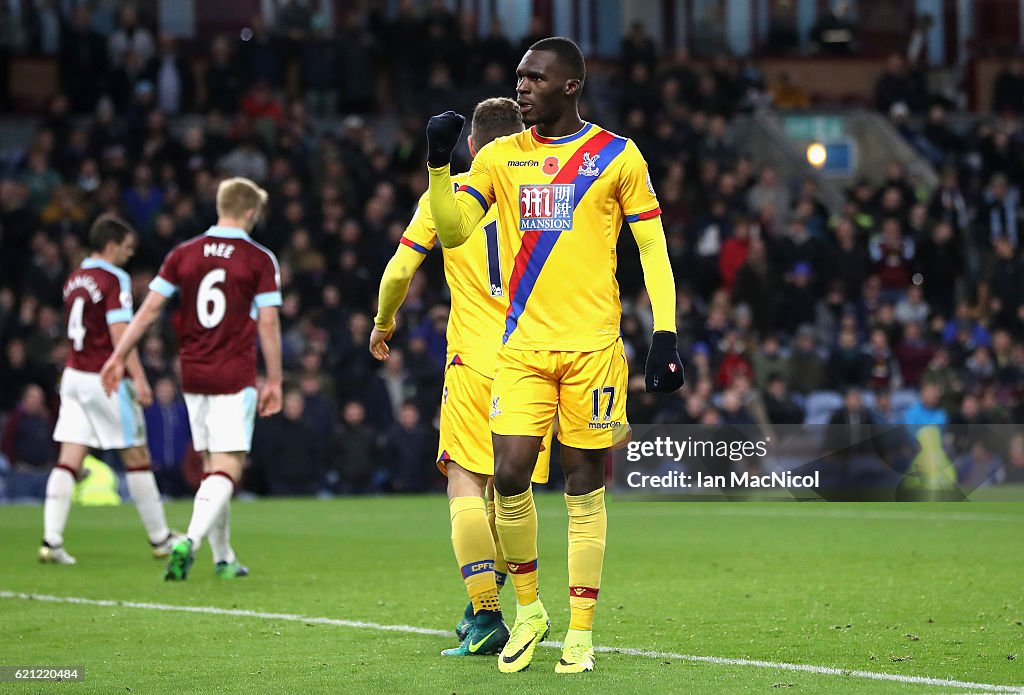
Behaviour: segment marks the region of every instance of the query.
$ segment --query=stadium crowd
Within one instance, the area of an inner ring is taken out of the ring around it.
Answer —
[[[397,16],[351,14],[330,37],[300,3],[286,3],[272,27],[255,17],[248,40],[221,38],[189,52],[129,6],[116,17],[92,17],[85,2],[68,18],[52,3],[44,3],[2,41],[58,59],[62,84],[29,142],[3,142],[0,176],[0,445],[7,471],[44,476],[57,454],[51,436],[60,372],[67,354],[61,292],[65,275],[85,257],[88,225],[100,212],[117,211],[139,230],[138,248],[130,266],[137,303],[168,250],[215,221],[214,194],[219,178],[241,174],[269,190],[270,207],[254,235],[280,258],[285,300],[281,314],[287,384],[283,414],[258,422],[246,488],[261,495],[434,490],[443,483],[433,466],[448,309],[440,253],[429,256],[402,307],[389,361],[378,363],[366,351],[379,278],[425,185],[423,126],[428,115],[452,108],[468,113],[479,99],[513,92],[512,68],[525,47],[546,33],[538,23],[520,43],[505,38],[497,22],[486,36],[436,3],[422,15],[406,4]],[[1024,269],[1019,192],[1024,181],[1024,78],[1011,71],[1001,76],[999,112],[970,133],[956,132],[895,61],[878,85],[878,101],[907,139],[942,172],[940,188],[926,192],[894,162],[880,186],[861,180],[850,188],[841,214],[829,214],[811,180],[789,181],[753,160],[729,131],[732,116],[772,101],[754,65],[724,56],[697,63],[684,52],[661,56],[641,27],[624,37],[619,60],[592,61],[584,97],[585,115],[634,139],[650,163],[678,288],[678,326],[688,388],[666,397],[644,394],[643,365],[653,324],[635,245],[628,230],[620,236],[619,275],[624,307],[622,330],[632,373],[629,420],[640,423],[823,423],[863,406],[884,422],[1017,423],[1024,415]],[[176,375],[169,318],[142,343],[141,356],[157,398],[146,414],[154,466],[167,494],[187,494],[199,479]],[[992,455],[1006,462],[998,478],[1024,480],[1024,437]],[[925,114],[923,122],[906,120],[906,105]]]

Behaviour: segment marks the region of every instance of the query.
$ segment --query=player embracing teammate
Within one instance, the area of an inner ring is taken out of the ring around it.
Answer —
[[[268,416],[280,411],[282,382],[281,345],[278,309],[282,302],[278,262],[272,253],[249,236],[266,205],[267,193],[247,178],[230,178],[219,185],[216,201],[219,222],[205,233],[181,243],[168,254],[145,300],[101,370],[102,386],[109,393],[115,390],[125,370],[125,360],[172,296],[181,296],[174,327],[178,335],[182,380],[194,448],[202,455],[206,475],[195,496],[193,512],[186,537],[173,545],[164,578],[168,580],[186,580],[200,542],[208,536],[218,577],[229,578],[248,575],[248,569],[239,563],[230,544],[230,501],[250,450],[255,415]],[[266,379],[258,394],[256,336],[258,334],[266,368]]]
[[[569,520],[568,556],[570,621],[556,673],[577,673],[594,670],[592,629],[603,564],[607,524],[604,495],[604,462],[609,448],[623,444],[630,438],[625,406],[628,373],[620,332],[621,307],[615,275],[617,238],[623,222],[628,223],[637,242],[654,316],[654,333],[646,367],[646,390],[669,393],[683,386],[683,368],[676,348],[675,291],[658,204],[644,159],[633,142],[580,119],[578,102],[585,78],[585,63],[579,48],[568,38],[541,39],[526,52],[517,69],[517,100],[527,131],[495,141],[476,154],[470,173],[455,190],[448,168],[465,119],[452,111],[431,118],[427,127],[430,206],[440,244],[447,249],[460,246],[478,233],[479,222],[492,207],[497,207],[499,249],[508,275],[505,326],[490,395],[490,428],[493,435],[496,530],[518,601],[515,624],[497,662],[500,672],[516,672],[527,668],[551,624],[538,595],[537,517],[530,481],[543,438],[557,413]]]

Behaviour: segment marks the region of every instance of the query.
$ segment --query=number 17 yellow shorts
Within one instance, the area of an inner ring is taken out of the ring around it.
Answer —
[[[440,415],[440,433],[437,466],[447,476],[447,463],[456,463],[466,470],[489,476],[494,475],[494,459],[488,415],[491,402],[490,395],[493,380],[463,364],[451,364],[446,368]],[[550,424],[545,432],[541,451],[538,457],[532,478],[533,483],[546,483],[548,479],[552,437],[552,430]]]
[[[510,349],[503,346],[497,357],[495,381],[492,386],[490,420],[492,432],[503,435],[521,435],[540,436],[549,429],[557,411],[559,428],[558,440],[566,446],[583,449],[598,449],[621,446],[629,441],[630,431],[626,416],[626,401],[628,369],[621,337],[602,350],[590,352],[539,351]]]

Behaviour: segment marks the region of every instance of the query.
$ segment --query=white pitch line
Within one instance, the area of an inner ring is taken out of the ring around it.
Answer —
[[[648,503],[633,502],[624,497],[621,502],[630,504],[630,514],[638,512],[642,515],[656,510],[660,514],[667,508],[663,505],[671,504],[673,508],[671,513],[684,515],[801,518],[813,517],[822,518],[924,521],[935,521],[1024,523],[1024,515],[977,512],[937,512],[827,509],[817,503],[803,503],[796,509],[784,509],[768,507],[754,507],[720,502],[662,503],[658,506],[647,508]],[[794,503],[777,503],[782,505],[790,506]]]
[[[632,648],[596,646],[595,652],[617,654],[656,659],[670,659],[719,665],[742,666],[891,682],[912,685],[926,685],[987,692],[1024,694],[1024,686],[1016,686],[971,682],[948,679],[903,675],[802,664],[684,654]],[[0,598],[95,606],[255,618],[383,631],[443,637],[451,637],[452,631],[404,625],[390,625],[371,622],[308,616],[298,614],[276,613],[202,606],[187,606],[129,601],[107,600],[5,591],[0,591]],[[540,646],[561,648],[562,642],[545,640]]]

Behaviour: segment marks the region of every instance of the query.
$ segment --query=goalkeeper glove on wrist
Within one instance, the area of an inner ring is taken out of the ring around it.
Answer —
[[[684,371],[677,349],[677,337],[675,333],[666,331],[656,331],[654,335],[646,364],[645,375],[646,391],[668,393],[675,391],[682,387],[684,383]]]
[[[450,163],[452,153],[456,146],[466,120],[465,117],[453,111],[447,111],[429,119],[426,129],[427,143],[427,164],[433,168],[441,167]]]

